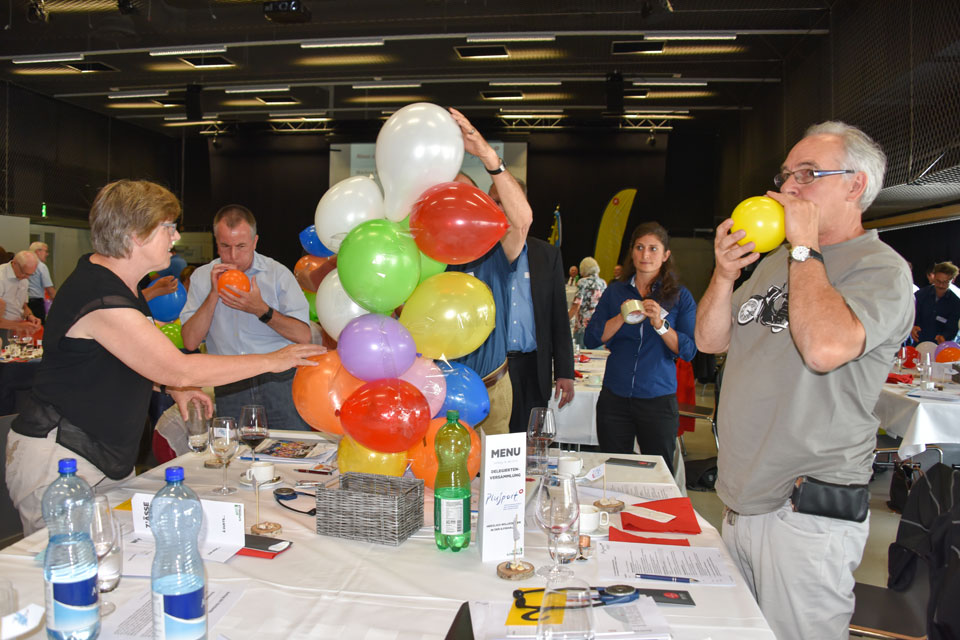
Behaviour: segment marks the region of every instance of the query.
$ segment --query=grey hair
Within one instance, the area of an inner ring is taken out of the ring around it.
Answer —
[[[35,252],[42,248],[48,249],[48,245],[43,242],[37,241],[30,244],[28,250],[34,252]]]
[[[579,271],[582,276],[598,275],[600,271],[599,263],[592,257],[587,256],[581,261],[579,267]]]
[[[828,121],[813,125],[806,130],[805,137],[817,135],[832,135],[840,137],[843,142],[846,155],[846,166],[837,168],[848,168],[865,174],[867,178],[867,184],[858,202],[861,212],[866,211],[873,202],[882,188],[887,161],[886,156],[881,147],[863,131],[851,125],[838,121]]]

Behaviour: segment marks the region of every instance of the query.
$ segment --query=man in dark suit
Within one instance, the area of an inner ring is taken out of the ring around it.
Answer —
[[[514,265],[509,284],[508,331],[508,367],[513,393],[513,401],[510,422],[510,432],[525,432],[531,408],[546,407],[556,380],[554,393],[561,407],[574,399],[574,373],[572,339],[566,307],[565,279],[560,251],[555,247],[541,240],[528,236],[524,247]],[[494,184],[488,193],[499,205],[499,195]],[[518,180],[519,185],[526,190],[525,185]]]

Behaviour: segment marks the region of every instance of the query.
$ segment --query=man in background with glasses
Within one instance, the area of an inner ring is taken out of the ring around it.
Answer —
[[[877,230],[865,231],[860,218],[881,189],[887,160],[879,146],[860,130],[838,121],[814,125],[791,150],[774,181],[780,191],[765,194],[784,205],[787,243],[760,260],[750,279],[734,291],[734,284],[743,268],[761,259],[752,242],[739,245],[746,232],[729,233],[734,221],[728,219],[718,227],[715,242],[716,265],[708,289],[699,304],[695,334],[698,348],[705,353],[727,352],[718,417],[719,449],[717,493],[726,506],[721,536],[778,638],[845,638],[854,607],[853,572],[860,562],[868,534],[870,477],[878,422],[872,413],[895,354],[913,324],[911,280],[906,262],[878,238]],[[738,313],[742,307],[763,299],[776,292],[786,326],[772,326],[768,314]]]
[[[930,285],[915,292],[915,323],[911,332],[911,338],[916,342],[930,341],[937,344],[955,340],[960,322],[960,298],[949,288],[960,270],[950,261],[936,264],[933,268],[933,274]]]
[[[37,256],[31,251],[20,251],[7,263],[0,265],[0,339],[0,346],[9,338],[9,331],[14,330],[33,332],[40,327],[40,320],[34,316],[27,303],[28,297],[28,279],[35,271],[39,262]]]

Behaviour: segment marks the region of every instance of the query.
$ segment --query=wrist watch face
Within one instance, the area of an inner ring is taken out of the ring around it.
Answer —
[[[799,245],[793,247],[791,251],[791,256],[793,260],[799,262],[803,262],[807,260],[810,256],[810,249],[805,246]]]

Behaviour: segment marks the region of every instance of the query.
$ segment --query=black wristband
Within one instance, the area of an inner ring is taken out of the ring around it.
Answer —
[[[489,175],[498,175],[506,171],[506,167],[502,158],[498,158],[499,164],[497,168],[492,170],[485,168]]]
[[[167,394],[167,389],[166,385],[162,384],[160,385],[159,386],[159,392],[162,394]]]
[[[259,320],[264,323],[268,323],[272,318],[274,313],[274,309],[268,306],[268,309],[263,315],[259,316]]]

